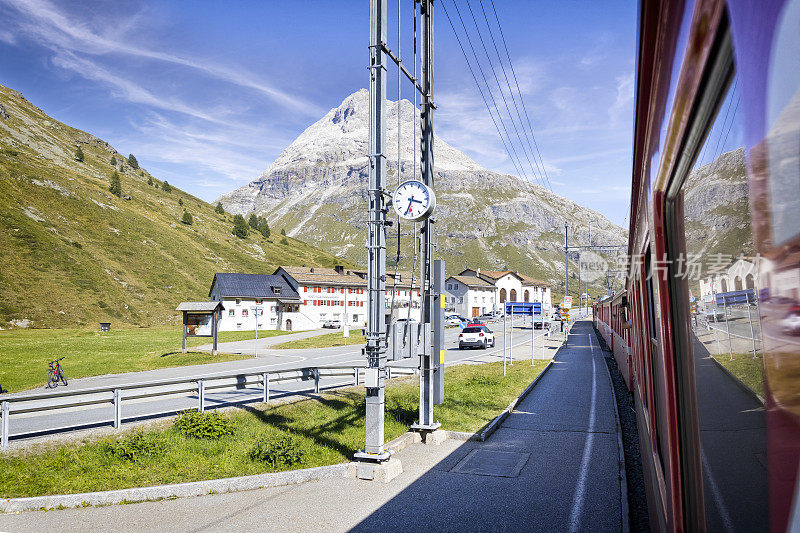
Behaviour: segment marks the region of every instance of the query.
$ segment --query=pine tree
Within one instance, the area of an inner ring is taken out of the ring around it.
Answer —
[[[236,214],[233,219],[233,227],[232,234],[237,237],[243,239],[247,237],[249,233],[249,227],[247,223],[242,215]]]
[[[216,207],[216,213],[221,214],[225,214],[225,212],[221,202],[218,202],[217,206]]]
[[[154,182],[153,181],[152,177],[150,177],[149,176],[147,184],[152,186]]]
[[[120,177],[117,171],[115,170],[111,177],[109,189],[110,192],[118,197],[122,196],[122,190]]]
[[[286,238],[284,237],[282,237],[280,243],[282,245],[287,245],[289,244]]]
[[[193,223],[193,219],[192,215],[188,212],[184,210],[183,216],[181,222],[186,225],[192,225]]]
[[[134,170],[139,168],[138,162],[134,155],[133,154],[129,154],[128,161],[129,164]]]
[[[280,233],[281,233],[282,236],[286,236],[286,234],[285,229],[282,228]]]
[[[258,230],[258,226],[259,222],[258,218],[255,214],[251,214],[248,221],[249,226],[254,230]]]
[[[270,229],[267,220],[264,218],[260,218],[258,226],[258,230],[266,240],[270,237]]]
[[[183,206],[183,202],[184,203],[182,199],[183,198],[179,198],[179,202],[178,200],[179,206]]]
[[[166,192],[168,193],[172,191],[172,188],[170,184],[165,180],[162,184],[162,189]]]
[[[80,162],[84,162],[84,154],[80,146],[76,148],[75,157],[76,161]]]
[[[116,157],[112,155],[110,162],[110,163],[112,166],[116,166],[117,162]]]

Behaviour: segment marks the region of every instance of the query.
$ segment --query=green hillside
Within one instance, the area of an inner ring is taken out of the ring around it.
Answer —
[[[58,327],[92,325],[99,321],[110,321],[118,327],[155,325],[178,320],[174,308],[181,300],[206,299],[214,271],[233,271],[271,273],[278,264],[334,265],[342,260],[305,243],[288,237],[281,245],[282,236],[276,232],[268,240],[252,230],[246,240],[232,236],[232,214],[217,214],[213,206],[177,188],[165,192],[162,182],[143,169],[134,169],[124,156],[100,139],[52,119],[17,92],[0,85],[0,326]],[[115,169],[121,178],[122,196],[116,196],[108,190]],[[182,224],[184,210],[192,214],[193,224]],[[82,163],[75,158],[78,146],[84,155]]]

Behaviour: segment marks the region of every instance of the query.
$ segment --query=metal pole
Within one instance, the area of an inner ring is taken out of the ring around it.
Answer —
[[[732,353],[732,346],[729,327],[728,314],[728,308],[727,297],[723,296],[724,309],[726,325],[726,329],[728,338],[729,349],[730,359],[733,360]]]
[[[757,356],[756,351],[756,344],[754,330],[751,313],[751,306],[748,298],[747,304],[748,314],[748,321],[750,326],[751,332],[752,346],[754,358],[758,357]]]
[[[9,403],[7,400],[0,403],[0,416],[3,418],[0,422],[0,445],[3,449],[7,448],[8,444],[9,434],[9,416],[10,414]]]
[[[200,379],[202,380],[198,380],[198,394],[199,406],[198,408],[199,412],[204,412],[205,406],[205,391],[204,380]]]
[[[120,389],[114,389],[113,393],[114,411],[114,428],[118,429],[121,425],[121,400]]]
[[[269,400],[270,391],[269,388],[269,374],[265,372],[262,375],[263,397],[263,402],[268,404]]]
[[[542,344],[541,349],[542,359],[546,358],[545,357],[545,344],[544,346],[545,340],[545,323],[544,308],[542,304],[541,312],[541,316]]]
[[[369,201],[368,224],[369,229],[368,246],[368,312],[367,335],[365,351],[367,368],[377,371],[377,382],[367,383],[366,404],[365,455],[379,460],[389,458],[384,449],[385,370],[386,356],[381,344],[385,336],[385,231],[386,213],[384,207],[384,191],[386,171],[385,143],[386,57],[381,45],[386,42],[387,27],[386,14],[386,0],[370,0],[369,85],[370,106],[369,111]]]
[[[514,306],[512,302],[511,309],[510,329],[509,342],[509,365],[513,367],[513,331],[514,323],[513,325],[514,317]]]
[[[433,421],[433,358],[434,340],[432,335],[433,309],[434,298],[433,291],[434,283],[433,253],[435,246],[435,235],[434,220],[428,217],[422,224],[421,257],[421,282],[422,296],[421,323],[423,330],[422,351],[420,355],[420,387],[419,420],[413,429],[434,430],[439,426]],[[420,0],[421,28],[421,85],[423,92],[421,103],[421,112],[420,165],[422,182],[434,189],[434,166],[432,108],[433,68],[432,27],[432,0]]]
[[[507,336],[507,313],[504,308],[503,321],[503,359],[504,377],[506,374],[506,358]]]
[[[568,225],[566,220],[564,224],[565,232],[565,253],[564,251],[565,259],[565,273],[564,294],[565,298],[569,294],[568,291]]]
[[[531,307],[531,364],[532,366],[534,363],[535,337],[535,331],[534,320],[535,320],[533,307]]]

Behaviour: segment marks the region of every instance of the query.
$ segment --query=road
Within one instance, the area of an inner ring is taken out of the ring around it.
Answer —
[[[78,390],[96,387],[109,387],[175,378],[192,378],[216,374],[242,372],[278,372],[282,370],[304,367],[331,366],[363,366],[362,345],[315,349],[277,349],[267,347],[275,342],[275,337],[259,340],[258,357],[251,359],[103,376],[72,380],[67,388],[62,387],[53,392]],[[39,412],[13,414],[10,418],[10,438],[12,443],[67,431],[108,426],[114,417],[113,404],[106,403],[95,406],[86,406]],[[153,388],[148,392],[175,392],[169,396],[123,400],[122,422],[140,421],[173,414],[178,411],[198,407],[198,397],[195,390],[186,391],[187,385],[172,385]],[[474,349],[459,350],[457,346],[458,329],[447,329],[445,335],[445,364],[449,365],[468,361],[502,361],[504,341],[512,342],[504,336],[502,322],[489,324],[496,334],[495,347],[486,350]],[[232,379],[230,388],[205,392],[205,403],[208,408],[239,403],[260,401],[263,394],[261,387],[256,384],[238,384]],[[313,391],[313,380],[271,383],[270,398],[284,398]],[[529,359],[531,355],[531,327],[515,327],[513,334],[513,359]],[[353,384],[353,377],[330,377],[319,380],[322,389]],[[220,350],[255,350],[254,340],[220,344]],[[419,363],[417,357],[389,363],[393,367],[417,368]],[[541,357],[542,330],[535,330],[535,357]],[[12,398],[41,393],[42,389],[5,396]],[[110,399],[110,392],[88,396],[87,399]],[[38,400],[30,404],[37,406],[53,405],[53,400]],[[558,342],[551,342],[544,357],[551,357]]]

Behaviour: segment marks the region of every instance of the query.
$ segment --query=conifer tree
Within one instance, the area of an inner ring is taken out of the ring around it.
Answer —
[[[168,193],[172,191],[172,188],[170,184],[165,180],[162,184],[162,189],[166,192]]]
[[[153,181],[152,177],[150,177],[149,176],[147,184],[152,186],[154,182]]]
[[[110,162],[110,163],[112,166],[116,166],[117,162],[116,157],[112,155]]]
[[[183,198],[179,198],[179,202],[178,200],[179,206],[183,206],[183,202],[184,203],[182,199]]]
[[[267,220],[264,218],[260,218],[258,226],[258,230],[266,240],[268,238],[270,237],[270,229]]]
[[[282,237],[280,243],[282,245],[287,245],[289,244],[286,238],[284,237]]]
[[[192,225],[193,223],[193,219],[192,215],[188,212],[184,210],[183,216],[181,222],[186,225]]]
[[[109,189],[110,192],[118,197],[122,196],[122,190],[120,177],[117,171],[115,170],[111,177]]]
[[[247,237],[249,233],[249,225],[241,214],[236,214],[233,219],[233,227],[232,234],[237,237],[243,239]]]
[[[76,148],[75,157],[76,161],[80,162],[84,162],[84,154],[80,146]]]
[[[286,234],[285,229],[282,228],[280,233],[281,233],[282,236],[286,236]]]
[[[216,207],[216,213],[221,214],[225,214],[225,212],[221,202],[218,202],[217,206]]]
[[[254,230],[258,230],[258,226],[259,222],[258,218],[255,214],[251,214],[248,221],[249,226]]]
[[[128,161],[129,165],[135,170],[139,168],[138,162],[134,155],[133,154],[129,154]]]

